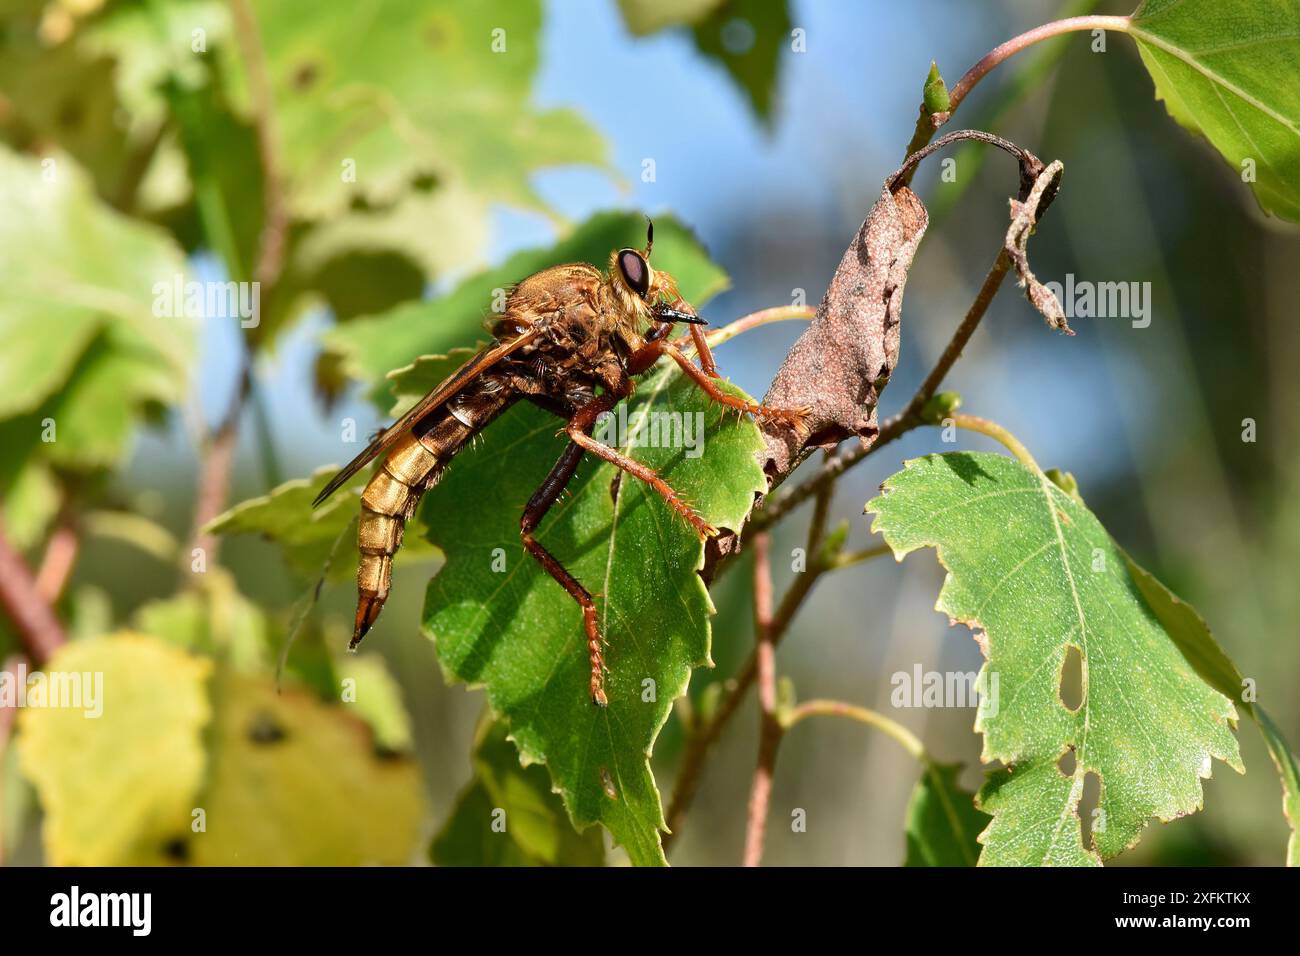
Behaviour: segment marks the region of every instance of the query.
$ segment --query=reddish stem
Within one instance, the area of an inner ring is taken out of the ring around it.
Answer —
[[[758,758],[750,795],[747,831],[744,853],[744,866],[757,867],[761,861],[776,758],[782,733],[782,729],[776,715],[776,677],[773,634],[772,579],[769,554],[771,542],[767,534],[760,534],[754,540],[754,608],[758,689],[760,708],[760,738]]]
[[[936,126],[942,125],[983,77],[1008,58],[1041,41],[1070,32],[1089,31],[1097,29],[1127,32],[1130,25],[1130,18],[1126,16],[1087,15],[1067,18],[1042,25],[1025,32],[997,46],[969,69],[949,91],[949,109],[947,114],[936,114],[944,118]]]
[[[34,576],[21,555],[8,541],[0,524],[0,604],[32,659],[38,664],[44,663],[66,640],[63,629],[50,604],[41,595]]]

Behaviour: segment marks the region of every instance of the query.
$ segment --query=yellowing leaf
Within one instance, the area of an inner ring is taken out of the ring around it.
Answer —
[[[309,694],[292,690],[277,691],[271,684],[231,673],[214,682],[215,713],[211,778],[199,802],[206,815],[206,831],[191,835],[187,855],[199,865],[284,866],[403,864],[415,858],[424,810],[421,782],[413,759],[377,754],[369,728],[342,708],[325,705]]]
[[[177,840],[189,834],[192,809],[203,780],[205,764],[202,735],[211,715],[205,685],[211,668],[208,662],[143,635],[124,633],[115,636],[82,640],[64,646],[45,668],[48,675],[82,675],[81,680],[102,680],[102,716],[90,718],[81,708],[23,708],[18,720],[22,770],[35,787],[45,812],[44,841],[48,862],[60,866],[144,865],[167,861]]]

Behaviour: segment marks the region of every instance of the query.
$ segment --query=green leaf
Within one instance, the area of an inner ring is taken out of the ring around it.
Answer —
[[[133,614],[132,623],[135,629],[192,653],[216,657],[236,668],[253,673],[265,672],[273,659],[270,630],[265,613],[238,591],[232,576],[223,568],[213,567],[200,577],[197,586],[166,598],[145,603]]]
[[[1288,842],[1285,860],[1288,867],[1300,866],[1300,762],[1273,721],[1261,708],[1256,707],[1252,710],[1256,717],[1267,747],[1279,773],[1283,789],[1283,812],[1291,828],[1291,835]]]
[[[337,677],[342,683],[342,699],[371,730],[378,748],[385,753],[409,753],[413,748],[413,738],[410,718],[403,702],[400,686],[389,671],[382,658],[374,654],[348,654],[337,666]]]
[[[1244,179],[1248,160],[1255,177],[1252,184],[1258,202],[1268,213],[1300,222],[1300,86],[1294,79],[1300,72],[1300,31],[1294,0],[1253,0],[1249,3],[1225,3],[1220,0],[1144,0],[1132,17],[1130,31],[1161,98],[1172,116],[1186,128],[1207,138]]]
[[[445,380],[460,366],[476,353],[476,349],[470,348],[451,349],[448,354],[421,356],[408,366],[391,371],[387,377],[393,398],[393,404],[387,414],[395,419],[409,411],[420,399],[433,390]]]
[[[472,760],[476,775],[461,795],[449,821],[433,841],[430,858],[439,866],[534,865],[603,866],[604,846],[600,831],[594,827],[579,835],[570,822],[544,768],[538,765],[522,766],[518,752],[500,723],[485,720],[479,728]]]
[[[689,27],[699,53],[721,65],[748,99],[751,107],[760,118],[770,121],[773,95],[778,79],[781,54],[791,43],[791,23],[786,0],[623,0],[618,2],[628,29],[639,37],[668,28]]]
[[[21,158],[0,147],[0,273],[6,277],[5,295],[0,304],[0,379],[7,385],[0,397],[0,420],[33,413],[54,418],[59,433],[69,429],[90,443],[75,452],[60,433],[48,450],[66,464],[107,461],[122,451],[133,416],[147,402],[177,403],[186,397],[195,348],[196,324],[187,318],[154,315],[155,283],[170,282],[185,270],[181,252],[163,232],[117,214],[96,199],[87,180],[70,159],[60,155],[41,160]]]
[[[356,572],[355,536],[350,530],[359,513],[359,492],[368,479],[365,471],[316,509],[310,503],[338,469],[327,467],[319,469],[309,478],[289,480],[267,494],[239,503],[209,523],[204,530],[209,533],[222,535],[245,533],[257,534],[281,547],[291,568],[302,577],[313,580],[325,572],[328,580],[340,580]],[[437,553],[424,545],[419,535],[409,530],[396,560],[403,561],[427,560]]]
[[[647,759],[674,700],[685,691],[691,668],[709,663],[711,601],[699,575],[704,549],[693,531],[640,482],[603,463],[586,462],[539,530],[538,539],[595,595],[607,648],[609,708],[597,708],[589,698],[589,666],[579,607],[519,546],[519,511],[566,445],[556,434],[558,421],[531,406],[518,405],[485,432],[484,441],[456,458],[442,482],[426,495],[423,510],[431,539],[445,548],[448,562],[428,587],[424,628],[435,639],[440,660],[449,677],[487,688],[489,699],[527,761],[545,762],[576,826],[603,822],[637,865],[664,863],[658,835],[665,821]],[[716,526],[738,528],[766,481],[754,457],[762,442],[756,427],[711,403],[674,369],[662,369],[642,382],[626,410],[627,429],[619,444],[658,472]],[[632,447],[632,439],[647,440],[654,411],[703,415],[704,454],[697,457],[682,447]]]
[[[774,94],[778,84],[782,52],[791,47],[791,23],[786,0],[728,0],[710,14],[707,19],[694,25],[693,32],[696,45],[703,55],[720,63],[746,95],[756,115],[767,122],[771,120]]]
[[[432,842],[430,850],[430,860],[434,865],[442,867],[519,867],[542,865],[527,855],[506,833],[494,831],[491,826],[493,814],[498,810],[482,781],[475,778],[460,794],[449,818]]]
[[[21,552],[33,547],[41,540],[47,527],[57,514],[60,500],[58,484],[48,468],[38,465],[20,470],[12,481],[7,480],[6,469],[0,469],[0,513],[5,535],[11,545]]]
[[[928,866],[975,866],[981,850],[977,838],[992,819],[974,806],[974,795],[963,789],[957,780],[962,765],[927,762],[922,776],[915,786],[907,808],[905,827],[907,849],[905,865],[913,867]]]
[[[332,330],[325,337],[326,347],[340,354],[349,375],[374,384],[381,383],[389,370],[405,366],[418,356],[436,354],[469,344],[484,335],[484,320],[506,289],[539,270],[567,262],[588,262],[604,269],[613,250],[630,245],[640,245],[645,234],[645,217],[633,212],[606,212],[592,217],[555,245],[517,253],[498,267],[480,273],[464,281],[446,295],[433,300],[408,304],[376,317],[351,321]],[[728,286],[726,274],[713,262],[691,232],[670,216],[655,219],[654,267],[673,274],[683,295],[697,307]],[[384,410],[390,405],[387,390],[381,387],[374,392],[377,401]]]
[[[49,662],[47,674],[81,675],[84,689],[98,681],[100,716],[88,717],[87,708],[25,707],[18,716],[21,768],[36,789],[45,814],[43,831],[46,860],[54,866],[152,865],[165,860],[164,847],[189,832],[190,814],[203,778],[206,763],[201,734],[212,716],[205,687],[211,664],[143,635],[124,634],[78,641],[65,645]]]
[[[1182,601],[1152,575],[1125,554],[1128,569],[1144,598],[1191,665],[1206,682],[1235,701],[1255,720],[1280,776],[1283,790],[1283,812],[1292,829],[1285,858],[1287,866],[1300,866],[1300,763],[1271,718],[1255,701],[1253,688],[1218,644],[1205,621],[1194,608]]]
[[[283,548],[288,564],[304,578],[319,575],[336,543],[346,538],[348,529],[358,514],[360,489],[366,483],[366,476],[361,474],[318,508],[312,508],[312,501],[337,470],[331,467],[317,469],[310,478],[288,481],[264,495],[239,503],[214,519],[203,530],[207,533],[222,535],[248,533],[258,534]],[[349,562],[345,541],[335,554],[338,559],[330,565],[331,577],[343,574]]]
[[[666,28],[702,21],[723,4],[724,0],[619,0],[619,7],[628,28],[635,36],[644,36]]]
[[[370,5],[332,4],[304,17],[296,0],[265,0],[256,9],[281,134],[291,209],[303,218],[329,218],[359,197],[373,205],[392,204],[417,179],[430,176],[461,185],[488,201],[544,209],[529,180],[537,169],[564,164],[604,164],[604,142],[584,120],[568,110],[537,110],[530,102],[531,84],[540,60],[541,6],[537,0],[491,5],[439,0],[417,4],[384,0]]]
[[[1152,816],[1168,821],[1201,808],[1201,778],[1210,776],[1213,757],[1241,771],[1238,747],[1230,726],[1237,716],[1231,700],[1206,683],[1145,600],[1128,569],[1125,556],[1088,509],[1041,474],[1001,455],[953,453],[916,459],[884,483],[883,494],[867,505],[877,516],[874,523],[899,558],[921,547],[935,547],[948,574],[936,608],[975,630],[987,659],[980,679],[990,692],[982,697],[975,728],[984,733],[983,761],[1002,761],[1008,768],[992,773],[977,800],[995,818],[982,836],[984,865],[1096,864],[1135,844]],[[1100,777],[1102,824],[1092,826],[1092,849],[1083,845],[1078,806],[1088,774]],[[1072,711],[1062,699],[1063,672],[1072,648],[1082,661],[1082,699]]]

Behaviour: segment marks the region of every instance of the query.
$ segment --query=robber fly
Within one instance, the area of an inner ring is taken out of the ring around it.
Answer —
[[[503,314],[490,327],[495,342],[479,351],[370,444],[323,488],[313,504],[318,506],[370,461],[387,454],[361,494],[357,611],[350,647],[355,648],[376,620],[389,594],[393,556],[401,546],[404,524],[413,515],[421,495],[436,483],[443,469],[472,438],[518,400],[527,400],[564,419],[569,444],[525,507],[521,521],[522,546],[581,607],[591,669],[590,690],[593,703],[605,707],[603,644],[593,597],[533,535],[574,474],[583,455],[589,452],[648,484],[702,539],[718,532],[649,467],[591,437],[598,418],[634,391],[635,380],[667,353],[711,400],[750,415],[800,424],[806,410],[775,410],[726,394],[716,384],[717,373],[701,327],[706,324],[680,296],[674,278],[650,267],[654,225],[649,223],[645,249],[623,248],[612,253],[606,275],[587,263],[554,266],[526,278],[508,293]],[[688,323],[703,368],[697,366],[668,337],[676,322]]]

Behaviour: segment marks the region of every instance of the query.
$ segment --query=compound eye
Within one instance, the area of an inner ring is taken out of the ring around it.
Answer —
[[[649,286],[649,267],[645,260],[639,252],[629,249],[620,250],[618,258],[618,264],[624,280],[630,289],[639,296],[643,298],[648,294]]]

